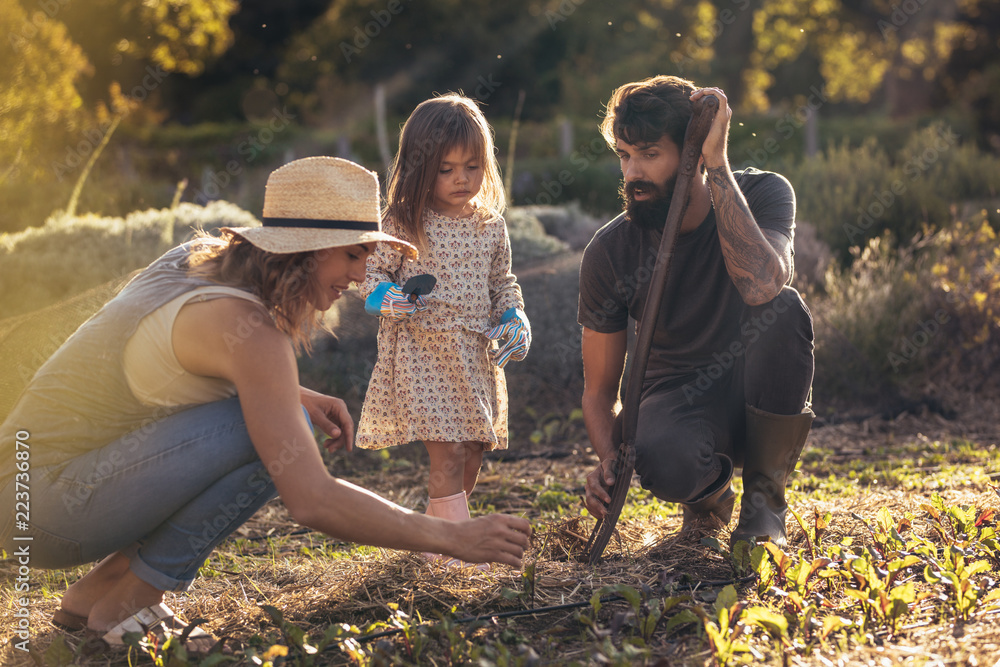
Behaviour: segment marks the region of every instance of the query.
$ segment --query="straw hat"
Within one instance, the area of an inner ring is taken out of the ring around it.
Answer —
[[[276,253],[303,252],[365,243],[386,242],[410,259],[416,258],[417,250],[413,245],[381,231],[377,174],[351,161],[332,157],[310,157],[290,162],[272,172],[267,180],[261,227],[228,228],[233,232],[265,251]]]

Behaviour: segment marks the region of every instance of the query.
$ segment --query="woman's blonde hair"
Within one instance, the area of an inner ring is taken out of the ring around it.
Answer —
[[[419,104],[404,124],[399,141],[399,149],[390,168],[387,191],[387,202],[382,219],[392,218],[400,234],[413,243],[422,251],[427,250],[427,239],[423,224],[423,214],[431,197],[441,162],[450,151],[457,148],[469,151],[483,168],[483,184],[473,200],[485,215],[485,220],[495,220],[501,216],[506,206],[506,198],[496,158],[492,129],[482,113],[476,101],[461,94],[452,93],[430,99]]]
[[[329,330],[323,321],[322,312],[316,309],[312,299],[319,288],[316,278],[317,259],[315,251],[291,253],[273,253],[262,250],[243,238],[224,229],[219,238],[203,232],[197,234],[192,244],[188,262],[189,275],[203,278],[225,285],[246,289],[260,298],[271,315],[278,329],[288,335],[297,351],[310,351],[313,334],[320,330]]]

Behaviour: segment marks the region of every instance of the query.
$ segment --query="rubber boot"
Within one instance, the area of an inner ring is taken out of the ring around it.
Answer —
[[[451,496],[429,499],[426,514],[438,518],[451,521],[467,520],[471,518],[468,505],[467,495],[464,490]],[[440,563],[447,567],[467,567],[471,565],[459,559],[444,555],[424,552],[424,556],[430,561]],[[475,564],[476,568],[482,570],[490,569],[489,564]]]
[[[735,496],[731,486],[734,470],[733,462],[729,457],[719,454],[719,458],[722,465],[722,470],[718,479],[695,500],[682,504],[683,519],[681,534],[690,534],[701,530],[713,532],[728,525],[733,512]]]
[[[746,449],[743,473],[744,491],[738,525],[732,534],[730,543],[755,540],[759,543],[769,540],[782,547],[786,545],[785,516],[788,508],[785,499],[785,489],[788,478],[795,468],[815,416],[808,407],[796,415],[779,415],[768,413],[748,405],[746,409]]]

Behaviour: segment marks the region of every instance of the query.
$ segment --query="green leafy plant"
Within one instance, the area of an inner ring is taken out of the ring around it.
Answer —
[[[580,432],[583,425],[583,414],[581,409],[573,409],[568,415],[552,412],[539,416],[536,410],[529,406],[523,410],[535,423],[535,427],[530,436],[531,442],[536,445],[543,444],[547,445],[565,440]]]
[[[272,660],[279,656],[282,664],[294,665],[298,667],[313,667],[316,663],[316,657],[329,646],[336,644],[359,665],[366,665],[365,654],[356,638],[360,633],[356,627],[345,624],[333,624],[328,626],[322,637],[317,640],[312,640],[307,633],[296,625],[287,621],[280,610],[270,605],[262,605],[261,609],[267,613],[278,628],[284,644],[275,644],[268,647],[263,654],[257,656],[256,651],[248,650],[247,655],[253,663],[262,665],[266,655]]]
[[[913,581],[895,585],[896,578],[908,568],[920,563],[922,559],[912,554],[885,564],[885,569],[878,568],[870,554],[865,553],[845,562],[845,569],[855,587],[844,588],[844,594],[859,601],[864,615],[863,628],[867,628],[872,622],[886,626],[891,634],[895,634],[899,621],[910,613],[914,605],[919,600]]]
[[[933,584],[945,584],[953,604],[954,616],[956,620],[963,621],[970,619],[982,592],[980,586],[972,579],[976,575],[990,570],[990,563],[985,560],[967,562],[965,551],[955,545],[944,548],[943,557],[939,559],[930,558],[930,563],[924,567],[924,575],[927,582]]]
[[[974,543],[988,554],[993,555],[997,553],[997,538],[995,528],[990,524],[995,522],[995,510],[990,508],[980,511],[973,507],[947,506],[938,494],[933,494],[930,504],[922,504],[921,508],[925,510],[932,528],[945,546],[967,547]]]
[[[739,639],[743,628],[738,624],[744,612],[745,604],[738,600],[735,588],[731,585],[725,587],[718,595],[712,608],[711,617],[701,606],[695,607],[695,612],[702,621],[714,659],[718,667],[724,667],[729,664],[736,654],[748,652],[749,646]]]
[[[906,549],[907,543],[901,533],[910,528],[912,517],[907,516],[897,523],[893,519],[887,507],[881,507],[877,513],[874,521],[870,522],[855,513],[850,515],[862,523],[868,530],[874,541],[875,548],[883,558],[890,558],[895,554]]]
[[[591,614],[582,611],[577,617],[588,629],[591,635],[597,642],[593,648],[595,653],[615,664],[634,664],[637,659],[651,656],[649,644],[663,621],[671,610],[678,609],[664,624],[663,632],[668,635],[681,625],[698,622],[698,616],[689,608],[678,608],[682,604],[691,602],[691,597],[686,595],[661,598],[649,595],[649,590],[641,592],[632,587],[620,584],[600,588],[590,599]],[[610,597],[622,598],[630,606],[629,612],[614,614],[610,627],[602,627],[597,619],[605,600]],[[614,644],[615,635],[621,635],[620,647]]]

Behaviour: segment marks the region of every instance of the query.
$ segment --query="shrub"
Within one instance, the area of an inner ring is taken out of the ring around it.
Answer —
[[[516,162],[512,188],[509,194],[515,204],[523,206],[548,205],[564,206],[575,200],[585,210],[600,217],[608,216],[609,212],[617,211],[621,208],[618,193],[621,175],[617,160],[609,153],[586,153],[578,151],[566,158],[524,159]]]
[[[927,308],[942,325],[942,344],[932,351],[938,361],[935,367],[953,385],[964,389],[977,390],[995,387],[1000,355],[1000,249],[997,245],[997,235],[988,222],[987,211],[979,212],[978,221],[967,223],[959,221],[950,228],[936,233],[929,241],[932,253],[928,282],[933,286],[927,297]]]
[[[994,175],[1000,171],[1000,159],[979,151],[974,145],[962,143],[951,127],[939,122],[914,133],[904,147],[891,156],[872,138],[857,147],[831,145],[824,155],[804,161],[786,172],[797,193],[799,216],[815,225],[821,238],[830,245],[836,257],[845,264],[852,260],[851,247],[865,247],[870,239],[888,232],[893,243],[906,242],[928,226],[934,229],[946,228],[957,216],[956,203],[971,200],[983,201],[997,196]]]
[[[536,215],[530,211],[520,207],[513,207],[507,210],[505,217],[511,242],[512,258],[515,265],[540,259],[567,250],[567,244],[555,237],[548,234]]]
[[[816,328],[816,369],[815,384],[821,394],[850,398],[863,401],[878,400],[899,378],[895,376],[887,354],[905,335],[906,328],[919,320],[922,311],[918,288],[913,270],[915,260],[911,253],[894,249],[887,235],[871,239],[863,250],[855,248],[852,252],[853,261],[846,269],[834,262],[828,270],[825,281],[826,298],[813,296],[808,300],[813,311]],[[906,370],[911,373],[917,366],[911,365]]]
[[[578,201],[573,201],[564,206],[532,206],[520,207],[523,211],[536,217],[543,227],[546,233],[560,239],[574,249],[582,249],[589,243],[595,232],[609,220],[604,217],[595,217],[583,211]]]
[[[7,317],[40,309],[101,284],[122,279],[134,270],[144,267],[171,247],[190,238],[196,226],[209,230],[224,226],[255,226],[260,223],[249,213],[227,202],[217,201],[205,206],[183,203],[172,209],[136,211],[123,218],[111,218],[88,215],[75,217],[52,216],[43,227],[29,228],[17,233],[0,235],[0,282],[5,288],[0,295],[0,311]]]
[[[816,386],[827,394],[883,403],[897,394],[915,399],[919,393],[939,393],[947,389],[979,390],[996,388],[996,371],[1000,361],[1000,250],[985,210],[973,224],[959,221],[937,232],[927,231],[903,248],[893,247],[887,234],[870,240],[864,250],[853,249],[854,262],[847,269],[833,265],[826,275],[827,298],[816,297],[810,300],[816,319]]]

